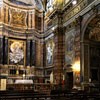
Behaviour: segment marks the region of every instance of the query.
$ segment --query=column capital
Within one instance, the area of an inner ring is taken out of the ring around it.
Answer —
[[[81,24],[82,18],[82,16],[80,16],[75,19],[75,24],[76,26]]]

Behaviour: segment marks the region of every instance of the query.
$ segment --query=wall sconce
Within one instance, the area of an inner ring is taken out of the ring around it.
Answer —
[[[72,71],[79,72],[80,72],[80,62],[79,61],[75,62],[75,63],[72,68],[74,70]]]

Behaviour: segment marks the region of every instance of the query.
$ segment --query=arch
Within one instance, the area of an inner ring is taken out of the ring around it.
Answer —
[[[81,73],[83,81],[83,83],[89,82],[89,80],[91,77],[91,72],[90,68],[91,68],[90,64],[91,62],[90,55],[91,49],[90,51],[91,46],[91,42],[92,43],[90,39],[89,40],[89,36],[90,30],[96,27],[96,22],[98,22],[98,18],[100,21],[100,16],[99,12],[95,12],[92,8],[92,10],[84,15],[82,20],[81,27]],[[97,7],[96,11],[98,9]],[[95,47],[97,45],[96,43]]]
[[[86,29],[88,25],[97,15],[97,14],[92,13],[89,17],[87,14],[88,17],[86,21],[85,22],[87,22],[83,25],[80,26],[82,26],[81,31],[82,32],[81,35],[82,33],[81,37],[81,41],[84,42],[85,35]],[[84,21],[84,19],[82,20]]]

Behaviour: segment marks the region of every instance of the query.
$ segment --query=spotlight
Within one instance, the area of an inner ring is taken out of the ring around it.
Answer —
[[[77,2],[77,0],[72,0],[72,4],[75,5]]]

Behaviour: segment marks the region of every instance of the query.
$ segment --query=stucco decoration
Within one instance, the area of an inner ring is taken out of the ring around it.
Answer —
[[[20,26],[25,27],[26,25],[26,13],[24,11],[18,12],[20,11],[16,11],[13,9],[10,11],[11,15],[10,16],[11,20],[10,21],[11,25],[14,25],[18,27],[22,27]]]

